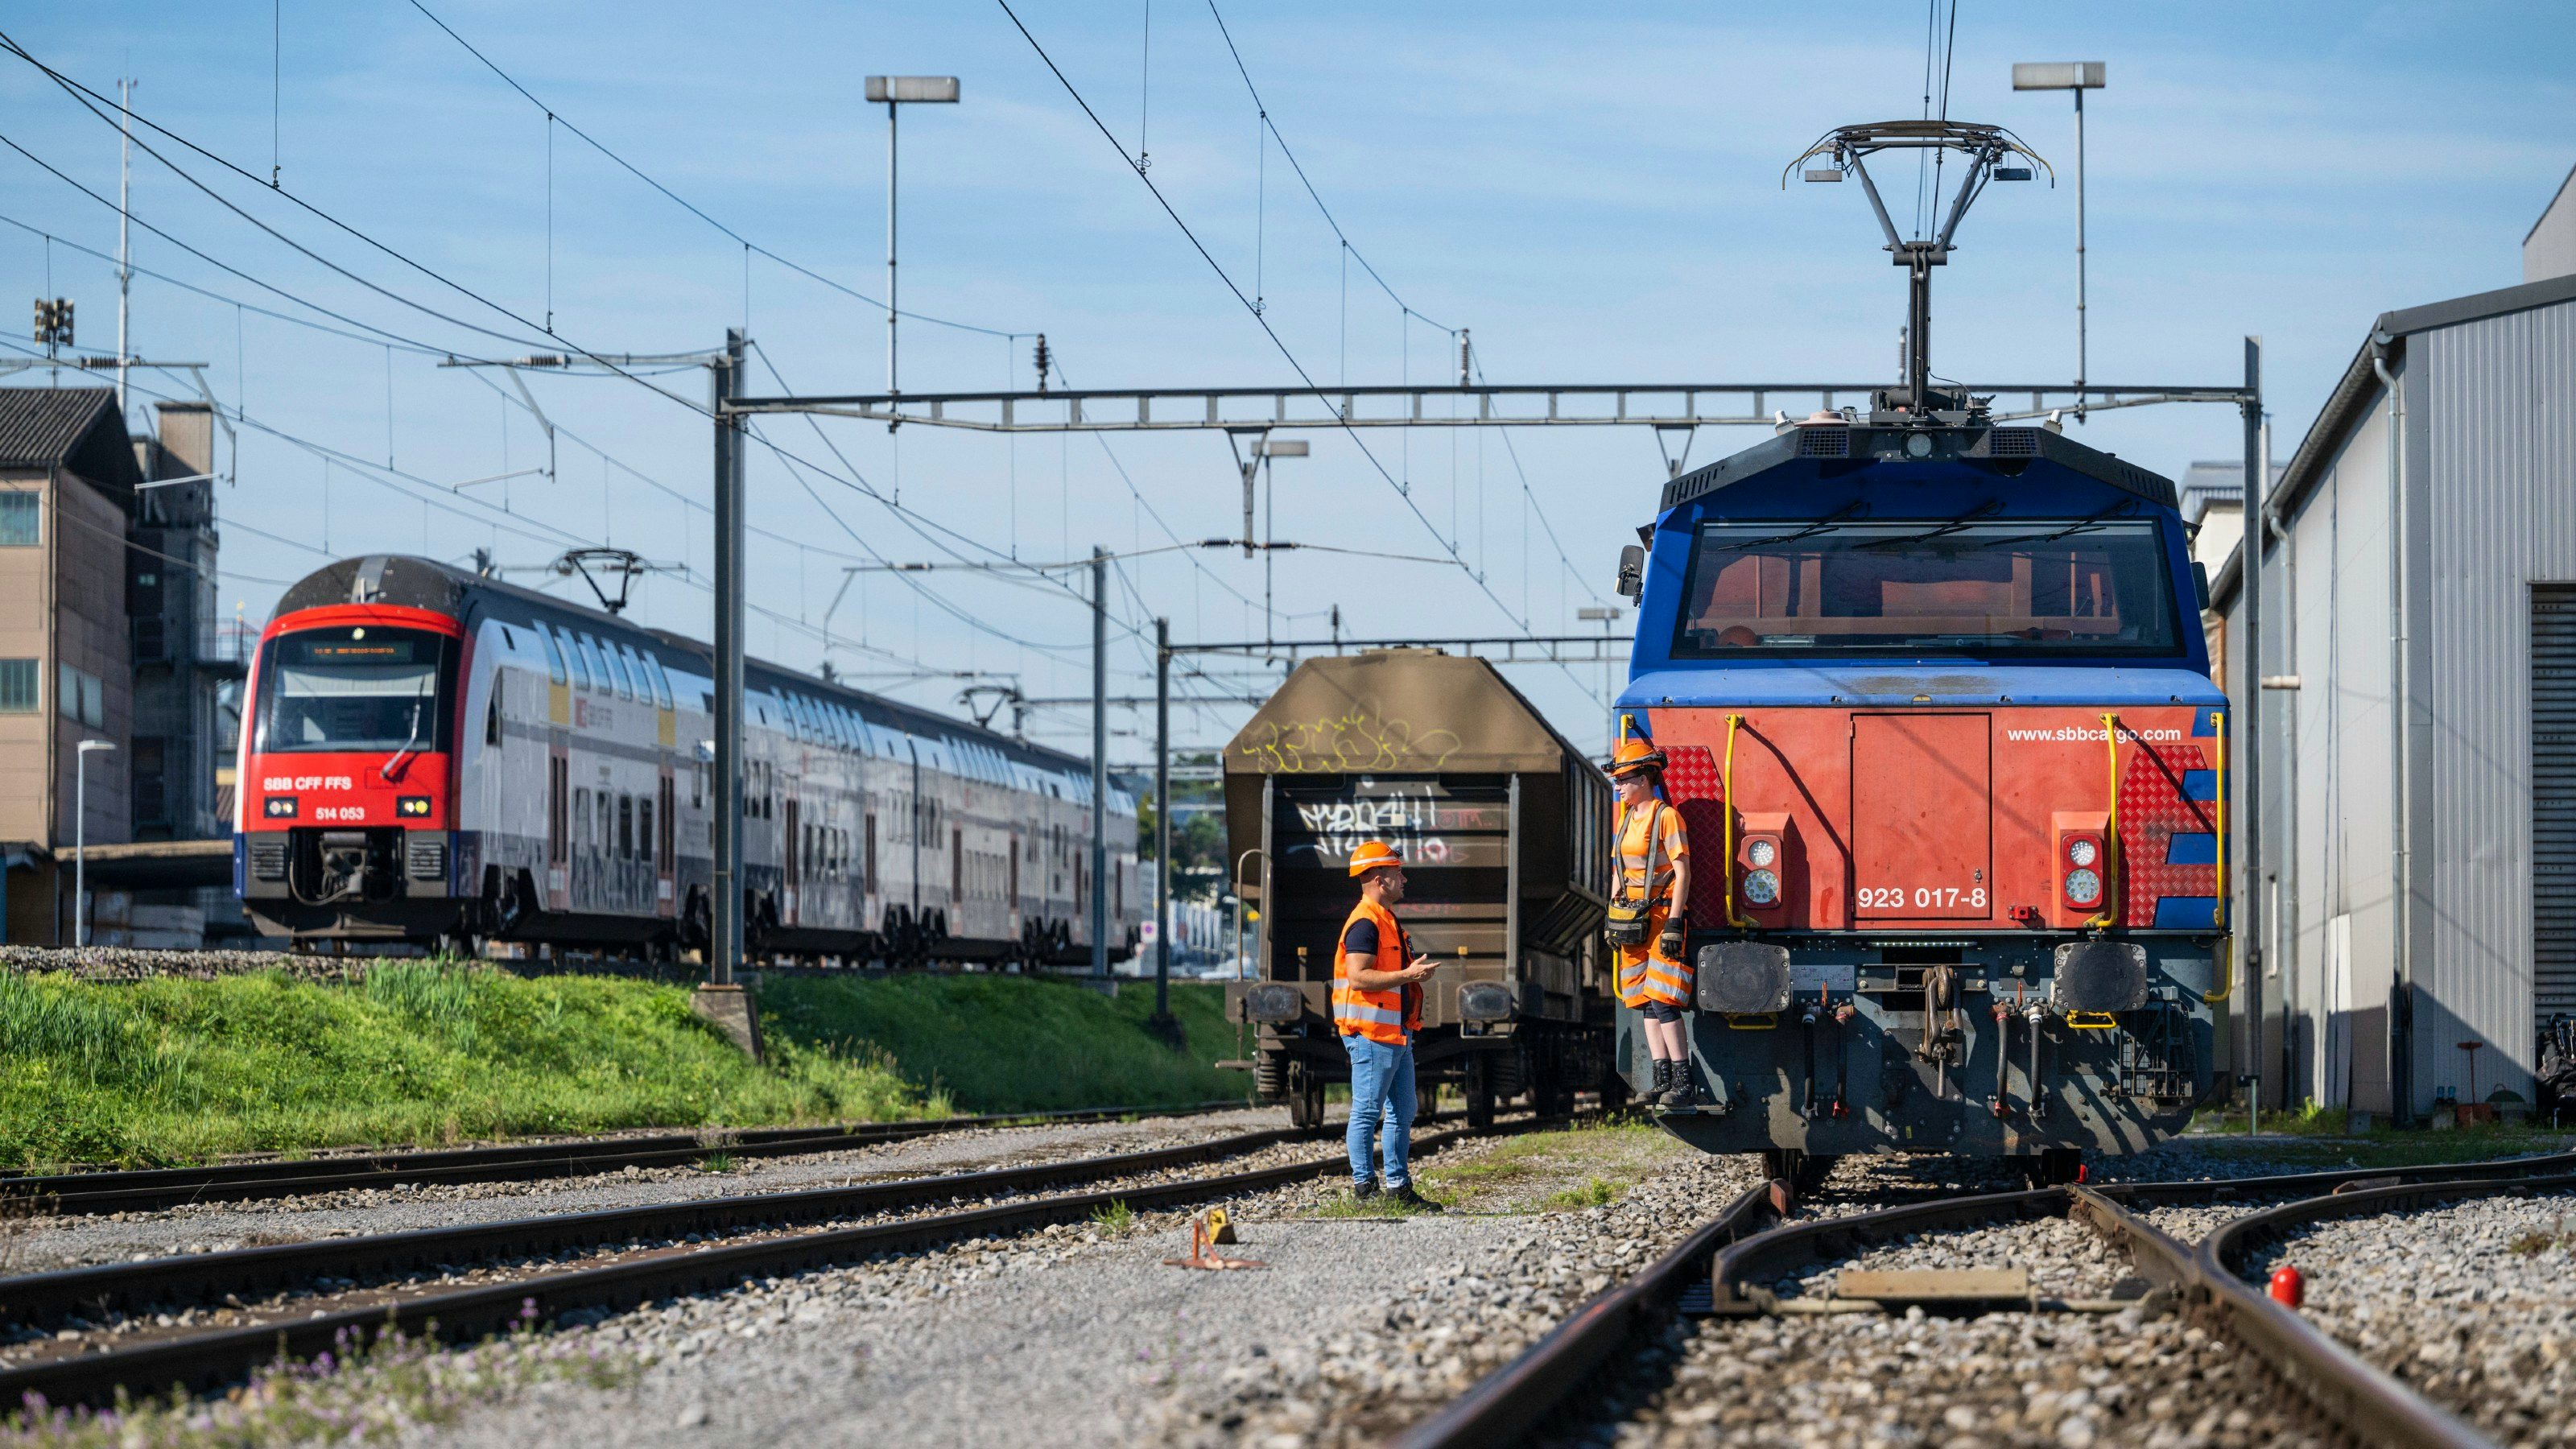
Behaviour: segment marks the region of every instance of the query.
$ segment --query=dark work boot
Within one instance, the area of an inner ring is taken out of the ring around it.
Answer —
[[[1693,1110],[1697,1105],[1696,1094],[1688,1060],[1681,1060],[1668,1063],[1669,1085],[1659,1101],[1660,1109],[1668,1112]]]
[[[1664,1096],[1670,1087],[1669,1064],[1665,1059],[1651,1058],[1652,1079],[1643,1096],[1643,1104],[1650,1108],[1659,1107]]]
[[[1353,1200],[1363,1202],[1381,1196],[1384,1190],[1378,1180],[1372,1177],[1355,1181],[1352,1191]]]

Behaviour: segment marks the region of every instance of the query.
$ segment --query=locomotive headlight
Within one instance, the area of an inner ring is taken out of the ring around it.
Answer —
[[[1756,906],[1769,906],[1778,900],[1780,889],[1779,879],[1775,872],[1765,869],[1756,869],[1747,873],[1742,883],[1743,894],[1748,902]]]
[[[1772,866],[1777,858],[1777,848],[1774,842],[1768,839],[1755,839],[1748,844],[1746,861],[1755,868],[1767,868]]]
[[[2079,906],[2091,906],[2100,900],[2102,892],[2102,879],[2094,870],[2079,867],[2068,874],[2065,881],[2065,895],[2070,902]]]
[[[2077,867],[2089,867],[2095,864],[2098,857],[2098,848],[2093,840],[2079,837],[2069,843],[2067,851],[2068,862]]]
[[[298,816],[298,796],[272,796],[264,797],[263,812],[265,818],[276,819],[292,819]]]

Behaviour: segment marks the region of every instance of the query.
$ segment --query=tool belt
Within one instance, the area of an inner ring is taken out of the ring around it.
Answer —
[[[1636,902],[1614,901],[1608,905],[1603,932],[1610,945],[1618,947],[1632,947],[1645,944],[1651,933],[1650,915],[1656,903],[1652,900]]]

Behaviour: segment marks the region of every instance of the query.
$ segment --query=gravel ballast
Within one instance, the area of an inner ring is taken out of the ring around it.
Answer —
[[[1134,1121],[969,1129],[824,1154],[736,1159],[728,1172],[708,1172],[693,1166],[519,1181],[419,1185],[86,1217],[36,1217],[0,1222],[0,1261],[13,1273],[364,1233],[381,1233],[730,1195],[788,1191],[901,1177],[945,1175],[1188,1144],[1288,1126],[1283,1109],[1266,1108]]]
[[[2450,1206],[2327,1222],[2256,1250],[2243,1266],[2259,1282],[2283,1264],[2298,1267],[2305,1281],[2305,1312],[2316,1325],[2504,1445],[2576,1445],[2576,1195],[2474,1198]]]

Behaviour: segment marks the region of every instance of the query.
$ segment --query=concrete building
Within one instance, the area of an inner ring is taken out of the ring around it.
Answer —
[[[2552,200],[2526,236],[2522,247],[2524,282],[2537,282],[2576,274],[2576,168],[2571,168]]]
[[[216,813],[217,751],[223,737],[223,697],[244,672],[249,646],[241,634],[223,629],[219,610],[214,495],[214,417],[204,402],[160,403],[156,437],[135,440],[139,465],[148,483],[134,506],[126,571],[133,677],[132,737],[127,759],[130,784],[133,840],[203,839],[231,833],[231,820]]]
[[[6,861],[6,940],[49,943],[72,938],[72,869],[62,854],[75,839],[76,770],[83,767],[82,740],[106,740],[122,751],[129,739],[133,680],[127,617],[126,538],[142,475],[111,389],[0,388],[0,858]],[[86,839],[105,844],[129,840],[130,802],[126,757],[88,757]]]
[[[2256,1041],[2244,1040],[2245,981],[2239,980],[2237,1061],[2263,1072],[2268,1105],[2318,1103],[2421,1119],[2440,1101],[2532,1096],[2536,1027],[2556,1012],[2576,1012],[2576,274],[2380,315],[2265,502],[2262,674],[2279,686],[2263,691],[2259,737],[2239,740],[2262,751],[2263,860],[2241,866],[2233,884],[2240,913],[2251,890],[2262,892],[2264,1018]],[[2222,679],[2241,714],[2247,701],[2242,544],[2214,579],[2213,608],[2228,635]],[[2232,810],[2247,809],[2240,773]]]

